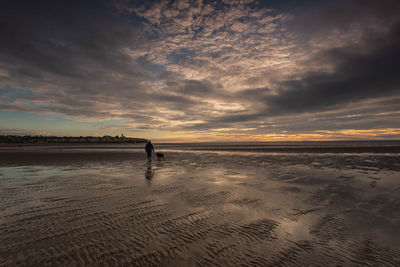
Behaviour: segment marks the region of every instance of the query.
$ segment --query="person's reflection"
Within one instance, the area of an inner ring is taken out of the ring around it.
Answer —
[[[147,180],[151,180],[153,178],[154,174],[154,169],[153,171],[151,162],[148,162],[147,164],[147,168],[145,173],[145,177]]]

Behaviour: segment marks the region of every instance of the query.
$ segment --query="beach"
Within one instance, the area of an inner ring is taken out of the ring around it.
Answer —
[[[293,266],[400,266],[400,155],[398,146],[391,144],[353,144],[348,144],[279,146],[220,144],[195,145],[155,144],[156,151],[164,152],[165,160],[155,158],[148,164],[143,145],[53,146],[20,146],[0,148],[0,266],[68,266],[75,265],[98,266]]]

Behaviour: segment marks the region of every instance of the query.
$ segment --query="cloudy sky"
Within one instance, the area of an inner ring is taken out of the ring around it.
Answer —
[[[0,134],[85,135],[101,136],[106,134],[148,138],[161,141],[201,141],[224,140],[259,141],[291,140],[396,139],[400,139],[400,0],[348,0],[340,1],[306,0],[271,0],[169,1],[89,0],[83,1],[1,0],[0,8]]]

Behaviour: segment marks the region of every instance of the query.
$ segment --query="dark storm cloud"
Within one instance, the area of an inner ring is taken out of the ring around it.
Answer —
[[[125,18],[119,15],[108,1],[41,1],[2,1],[0,11],[0,35],[3,39],[0,43],[0,86],[10,86],[14,88],[13,94],[18,97],[14,102],[2,103],[0,109],[41,113],[59,113],[71,116],[105,119],[121,118],[124,113],[130,114],[129,110],[136,109],[136,114],[128,118],[142,121],[140,111],[146,107],[146,101],[150,98],[143,83],[152,78],[152,74],[133,60],[125,53],[123,49],[140,47],[144,42],[142,29],[133,23],[134,18]],[[21,95],[19,91],[28,90],[33,93],[28,96]],[[1,75],[1,69],[6,71],[6,75]]]
[[[365,30],[377,27],[384,27],[396,20],[400,11],[400,2],[396,0],[383,0],[379,1],[373,0],[340,0],[332,1],[322,0],[314,1],[310,0],[298,5],[291,5],[291,12],[295,13],[296,19],[288,23],[288,27],[295,32],[301,33],[300,38],[305,41],[318,35],[325,37],[336,32],[347,32],[351,33],[354,29],[360,29]]]
[[[187,97],[193,96],[195,97],[212,96],[216,96],[219,90],[221,90],[222,86],[218,84],[215,84],[207,80],[180,79],[167,79],[166,84],[170,90],[175,91],[175,92]]]
[[[400,87],[400,77],[398,73],[398,65],[400,61],[400,23],[396,23],[391,29],[390,33],[379,38],[367,38],[366,41],[373,41],[376,47],[372,51],[364,52],[357,51],[355,47],[350,48],[339,48],[330,50],[320,54],[319,57],[326,58],[333,62],[338,62],[333,73],[311,73],[299,80],[286,81],[280,84],[284,89],[279,95],[266,97],[266,101],[269,107],[268,110],[272,113],[283,113],[304,112],[322,110],[328,109],[335,105],[358,101],[367,98],[379,97],[391,95],[398,95]]]
[[[170,94],[156,94],[158,95],[154,95],[152,99],[161,101],[173,104],[173,105],[177,105],[181,107],[187,105],[194,104],[195,102],[191,100],[190,99],[180,95]]]
[[[0,55],[1,65],[6,66],[10,74],[10,79],[20,82],[31,79],[36,80],[42,79],[49,75],[55,75],[67,79],[73,79],[87,82],[91,80],[101,79],[108,75],[110,71],[115,71],[136,77],[144,76],[146,74],[117,49],[137,44],[141,37],[139,32],[128,23],[123,21],[112,12],[106,2],[92,1],[70,1],[66,2],[42,1],[2,1],[0,12],[0,35],[3,39],[0,43]]]
[[[211,94],[215,89],[219,89],[217,87],[208,81],[189,80],[185,80],[181,89],[181,92],[186,94],[193,95],[202,96],[206,94]]]

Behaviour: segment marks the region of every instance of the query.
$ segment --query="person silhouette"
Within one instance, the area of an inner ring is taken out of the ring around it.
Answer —
[[[147,154],[148,161],[149,163],[152,159],[152,151],[154,154],[154,147],[150,140],[149,139],[145,147],[145,150]]]

